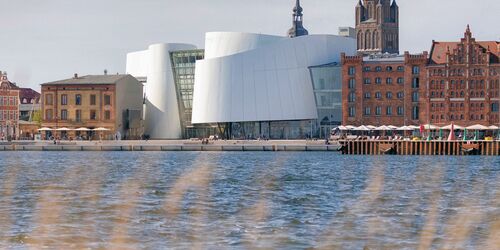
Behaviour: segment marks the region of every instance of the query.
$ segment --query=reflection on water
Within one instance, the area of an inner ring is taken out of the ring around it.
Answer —
[[[64,152],[1,152],[0,158],[0,248],[93,248],[148,248],[152,249],[165,248],[260,248],[377,249],[481,248],[492,249],[500,245],[500,173],[500,157],[453,157],[345,156],[333,153],[307,152],[290,153],[200,152]]]

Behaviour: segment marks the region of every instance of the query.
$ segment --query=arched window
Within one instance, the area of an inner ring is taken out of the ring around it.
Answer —
[[[365,49],[371,49],[371,34],[369,30],[367,32],[366,30],[365,37]]]
[[[364,45],[363,44],[363,35],[362,31],[359,31],[357,38],[358,48],[359,49],[363,49]]]

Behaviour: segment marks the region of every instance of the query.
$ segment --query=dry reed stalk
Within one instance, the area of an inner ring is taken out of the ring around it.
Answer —
[[[367,185],[357,200],[353,201],[352,205],[344,216],[351,218],[344,223],[343,232],[348,231],[353,229],[354,221],[355,217],[369,210],[375,209],[373,207],[383,190],[384,184],[384,164],[379,161],[382,158],[377,158],[378,160],[372,163],[373,168],[369,175],[369,179],[367,181]],[[322,247],[321,245],[319,249],[339,249],[343,248],[339,245],[340,239],[338,239],[332,226],[321,236]],[[367,231],[368,235],[374,235],[380,228],[380,219],[375,217],[367,226]],[[368,245],[373,245],[373,242],[368,242]],[[335,223],[333,220],[331,224]]]
[[[107,248],[114,250],[130,249],[134,249],[133,243],[139,242],[133,236],[129,235],[128,231],[139,197],[139,193],[141,185],[137,181],[133,180],[129,180],[124,183],[120,191],[120,196],[121,204],[117,208],[118,210],[115,215],[116,217],[113,223],[113,229],[111,233]]]
[[[437,220],[439,211],[439,204],[441,197],[441,191],[437,190],[433,192],[429,200],[430,206],[429,211],[426,216],[426,221],[420,233],[420,237],[419,241],[418,250],[422,250],[431,249],[432,243],[434,239],[435,235],[437,231]],[[431,175],[431,179],[432,183],[434,183],[436,188],[439,188],[440,181],[443,177],[442,171],[439,171],[437,174]]]
[[[192,168],[180,175],[170,189],[166,196],[163,207],[167,219],[174,220],[178,217],[181,212],[181,205],[185,195],[191,190],[197,193],[199,198],[196,205],[190,209],[194,223],[198,225],[203,225],[204,220],[207,218],[207,208],[201,207],[201,204],[207,204],[209,192],[209,185],[211,184],[213,167],[207,160],[206,157],[198,156],[192,165]],[[210,233],[202,228],[191,228],[192,239],[190,249],[203,249],[204,243]]]
[[[465,242],[470,236],[472,229],[473,225],[479,223],[485,216],[485,214],[477,209],[474,205],[477,204],[481,204],[477,196],[470,197],[466,198],[463,207],[454,218],[450,218],[450,222],[447,226],[445,233],[445,241],[442,249],[453,249],[462,248]],[[484,190],[484,184],[475,187],[472,193],[475,194],[479,192],[479,190]]]
[[[10,229],[12,225],[11,215],[9,212],[11,206],[12,208],[12,197],[14,193],[18,172],[19,172],[18,167],[11,167],[2,175],[5,180],[2,188],[0,185],[1,189],[0,196],[3,197],[3,202],[0,202],[0,243],[3,241],[7,241],[7,233]],[[5,211],[2,213],[1,211]]]
[[[494,217],[490,223],[489,234],[484,244],[483,249],[488,250],[498,250],[500,245],[500,190],[497,185],[496,192],[496,197],[492,203],[492,207],[496,207],[497,211],[495,211],[493,215]],[[496,183],[500,183],[500,180],[497,180]]]

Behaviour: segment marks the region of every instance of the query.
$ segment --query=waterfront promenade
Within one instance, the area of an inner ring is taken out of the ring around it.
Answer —
[[[204,144],[202,141],[184,140],[122,140],[120,141],[62,141],[56,144],[51,141],[26,141],[0,142],[0,151],[337,151],[341,145],[335,142],[327,146],[324,140],[270,140],[266,141],[260,140],[224,140],[210,141]]]

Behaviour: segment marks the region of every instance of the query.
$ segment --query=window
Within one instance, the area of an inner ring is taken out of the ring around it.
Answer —
[[[356,69],[355,71],[355,67],[352,66],[348,68],[348,74],[351,76],[355,75]]]
[[[419,88],[419,79],[420,78],[416,77],[414,78],[413,79],[412,84],[412,88]]]
[[[349,117],[355,117],[355,107],[351,107],[353,106],[349,107]]]
[[[400,84],[404,84],[404,78],[400,77],[398,78],[397,79],[397,83]]]
[[[375,115],[380,116],[381,114],[381,109],[382,111],[381,107],[377,106],[376,109]]]
[[[398,66],[397,69],[397,71],[402,72],[404,71],[404,67],[402,66]]]
[[[51,109],[47,109],[45,112],[45,116],[46,120],[52,120],[53,118],[53,110]]]
[[[76,94],[78,95],[75,95],[75,105],[82,105],[82,98],[80,94]]]
[[[364,71],[367,72],[371,71],[371,67],[367,66],[365,68],[364,66]]]
[[[111,105],[111,96],[109,95],[104,95],[104,105]]]
[[[499,103],[492,103],[491,106],[491,111],[497,113],[499,112]]]
[[[82,114],[81,110],[76,110],[75,114],[75,118],[76,122],[81,122]]]
[[[349,87],[348,85],[349,89],[355,89],[355,79],[354,78],[350,78],[349,81]]]
[[[417,92],[413,92],[412,95],[412,101],[414,102],[418,102],[419,100],[419,93]]]
[[[419,66],[413,66],[412,69],[412,74],[419,74],[420,73],[420,69]]]
[[[364,78],[364,84],[371,84],[371,79],[369,78]]]
[[[414,120],[418,120],[419,118],[419,108],[418,106],[414,106],[412,112],[412,119]]]
[[[381,92],[376,92],[375,95],[376,100],[377,99],[381,99]]]
[[[364,92],[364,99],[371,99],[371,93],[370,92],[366,92],[365,94]]]
[[[61,120],[67,120],[68,118],[68,111],[66,109],[62,109],[61,112]]]
[[[111,118],[111,111],[107,110],[106,109],[104,116],[105,120],[110,120]]]
[[[375,83],[377,84],[381,84],[381,82],[382,82],[380,77],[376,77],[378,78],[375,78]]]
[[[51,94],[46,94],[45,97],[45,104],[48,105],[53,105],[53,95]],[[5,98],[4,101],[5,102]],[[3,104],[5,105],[5,103]]]
[[[90,120],[97,120],[97,117],[96,110],[90,110],[90,118],[89,116]]]
[[[386,69],[387,72],[392,72],[393,68],[391,66],[387,66]]]
[[[377,72],[378,72],[382,71],[382,67],[378,66],[375,68],[376,73]]]
[[[371,108],[369,107],[365,107],[364,111],[364,115],[367,116],[371,115]]]
[[[392,107],[390,106],[389,105],[386,109],[386,114],[389,116],[393,115],[392,114]]]
[[[68,98],[66,94],[62,94],[64,95],[61,95],[61,105],[67,105],[68,101]]]
[[[386,95],[387,100],[388,99],[392,99],[393,97],[393,96],[392,92],[387,92]]]
[[[386,78],[386,83],[388,84],[392,84],[393,82],[392,78]]]
[[[397,108],[397,112],[398,116],[403,116],[404,114],[404,108],[400,106]]]
[[[355,102],[356,98],[355,97],[355,92],[350,92],[348,97],[348,101],[351,102]]]
[[[397,95],[398,100],[399,99],[403,99],[404,97],[404,92],[398,92]]]
[[[96,95],[90,95],[90,105],[96,105]]]

